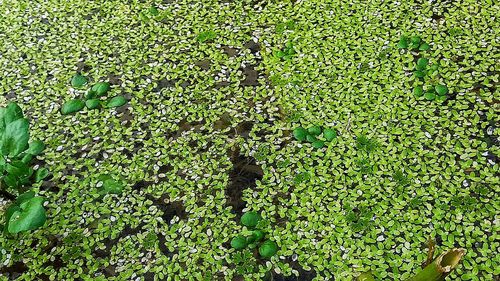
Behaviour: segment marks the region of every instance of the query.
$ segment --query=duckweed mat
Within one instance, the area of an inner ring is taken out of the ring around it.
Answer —
[[[498,280],[500,274],[499,159],[499,37],[498,2],[489,0],[475,1],[265,1],[261,0],[185,1],[23,1],[5,0],[0,3],[0,87],[2,107],[12,100],[22,107],[31,124],[32,135],[46,143],[45,152],[35,161],[50,168],[51,176],[33,188],[47,199],[47,224],[34,231],[1,237],[0,280],[350,280],[370,269],[377,280],[404,280],[416,273],[426,258],[426,240],[436,238],[437,253],[456,246],[467,249],[463,262],[449,277],[453,280]],[[84,110],[73,115],[60,115],[61,104],[83,94],[69,82],[77,72],[89,78],[89,82],[110,81],[110,95],[124,95],[129,103],[116,109]],[[270,259],[232,249],[229,242],[243,229],[238,218],[251,209],[264,217],[266,235],[278,244],[279,252]],[[296,141],[292,132],[299,126],[306,128],[316,125],[336,130],[338,137],[322,146]],[[98,177],[104,173],[119,177],[127,184],[122,194],[99,195]],[[413,93],[415,86],[446,85],[449,93],[441,100]],[[414,75],[415,61],[426,57],[437,73],[422,79]],[[402,36],[417,37],[430,46],[429,51],[397,47]]]

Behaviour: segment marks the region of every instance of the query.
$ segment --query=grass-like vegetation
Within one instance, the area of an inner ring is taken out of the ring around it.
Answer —
[[[499,168],[499,39],[498,2],[488,0],[432,1],[230,1],[74,1],[34,1],[8,0],[0,2],[0,106],[18,103],[29,123],[31,140],[42,140],[44,152],[30,159],[33,171],[44,168],[43,177],[26,182],[37,197],[30,196],[47,221],[14,226],[0,236],[0,280],[274,280],[293,275],[299,280],[351,280],[370,270],[376,280],[405,280],[415,275],[427,258],[426,243],[432,237],[438,254],[457,247],[466,249],[462,263],[449,275],[452,280],[494,280],[500,275]],[[18,194],[13,191],[12,198],[2,197],[0,208],[4,213]],[[247,213],[258,215],[258,226],[242,217]],[[3,215],[0,224],[10,221]]]

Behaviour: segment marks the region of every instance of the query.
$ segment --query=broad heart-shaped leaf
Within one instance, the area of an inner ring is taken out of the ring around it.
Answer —
[[[326,141],[331,141],[337,137],[337,134],[335,130],[334,129],[330,129],[328,128],[323,131],[324,138],[325,136]]]
[[[94,109],[98,108],[100,105],[101,104],[99,99],[90,99],[85,102],[86,107],[91,110]]]
[[[258,213],[251,211],[250,212],[246,212],[241,218],[241,221],[242,225],[252,228],[256,226],[261,219],[261,217]]]
[[[110,89],[110,84],[107,82],[97,82],[91,89],[91,91],[96,93],[96,97],[101,97],[105,95]]]
[[[8,224],[8,232],[13,234],[18,233],[23,231],[32,230],[41,227],[45,223],[46,219],[46,214],[45,210],[43,206],[44,198],[40,197],[34,197],[30,199],[23,202],[19,205],[19,210],[14,211],[10,217]]]
[[[443,85],[436,85],[435,88],[436,93],[441,96],[443,96],[447,94],[448,93],[448,89],[447,86]]]
[[[299,128],[294,129],[293,134],[296,140],[300,141],[304,141],[306,138],[306,137],[308,134],[307,130],[302,127],[297,127]]]
[[[79,74],[77,74],[72,78],[71,83],[71,85],[76,88],[80,88],[86,84],[88,83],[87,78]]]
[[[36,156],[38,155],[44,150],[45,146],[43,142],[39,140],[35,140],[29,144],[29,147],[27,151],[26,152],[31,155]]]
[[[64,116],[65,115],[77,112],[84,108],[85,104],[82,100],[77,99],[73,99],[65,103],[61,108],[61,112]]]
[[[119,107],[124,105],[127,103],[127,99],[125,97],[121,96],[116,96],[109,100],[106,105],[108,108]]]
[[[267,258],[269,258],[273,256],[277,253],[278,249],[278,244],[277,246],[276,242],[270,240],[266,240],[259,248],[259,253],[262,257]]]
[[[244,236],[239,235],[235,237],[231,240],[231,245],[234,249],[239,250],[244,249],[247,245],[247,241]]]
[[[29,124],[28,120],[24,118],[20,118],[6,125],[4,133],[2,137],[1,144],[1,150],[4,155],[9,155],[9,157],[14,157],[18,155],[26,149],[28,145],[29,137]]]
[[[35,173],[35,182],[39,182],[46,178],[47,177],[49,173],[48,169],[44,168],[39,168]]]

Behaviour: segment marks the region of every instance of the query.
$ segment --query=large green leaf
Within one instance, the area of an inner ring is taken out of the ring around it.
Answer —
[[[6,112],[4,116],[4,120],[5,124],[6,125],[12,122],[21,118],[23,118],[23,112],[21,108],[15,103],[14,102],[10,102],[7,106],[6,108]]]
[[[44,150],[45,146],[43,142],[39,140],[36,140],[29,144],[29,149],[28,147],[27,153],[28,153],[34,156],[38,155]]]
[[[30,173],[33,173],[32,169],[27,165],[21,161],[14,161],[12,162],[7,164],[6,166],[6,170],[8,173],[20,178],[23,177],[30,176]]]
[[[18,155],[26,149],[28,145],[29,137],[29,124],[28,120],[24,118],[20,118],[6,125],[4,134],[3,134],[1,142],[1,150],[4,155],[9,155],[10,157],[14,157]]]
[[[19,209],[13,212],[8,222],[8,232],[15,234],[23,231],[32,230],[41,227],[45,223],[46,219],[46,214],[45,210],[43,206],[44,198],[40,197],[34,197],[30,199],[23,202],[19,205]]]

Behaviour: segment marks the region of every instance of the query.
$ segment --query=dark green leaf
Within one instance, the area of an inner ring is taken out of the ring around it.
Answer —
[[[308,129],[309,134],[314,135],[312,136],[317,136],[321,134],[322,130],[320,126],[313,126],[309,128]]]
[[[426,51],[430,49],[430,45],[426,43],[423,43],[419,46],[419,50],[422,51]]]
[[[300,141],[304,141],[305,140],[308,133],[307,130],[302,127],[297,127],[299,128],[294,129],[293,134],[296,140]]]
[[[270,240],[266,240],[259,248],[259,253],[262,257],[267,258],[269,258],[273,256],[277,253],[278,249],[278,244],[277,246],[276,242]]]
[[[446,85],[436,85],[435,88],[436,93],[441,96],[446,95],[448,93],[448,89]]]
[[[414,89],[413,93],[415,97],[420,97],[424,95],[424,91],[422,86],[416,86]]]
[[[436,96],[436,100],[442,102],[444,102],[447,98],[447,96],[446,95],[438,96],[440,95]]]
[[[419,58],[417,61],[417,70],[424,70],[427,66],[429,61],[427,60],[429,59],[423,58]]]
[[[36,171],[35,176],[35,182],[39,182],[46,178],[49,174],[49,173],[48,169],[44,168],[40,168]]]
[[[16,198],[15,204],[19,205],[28,200],[36,196],[34,191],[28,191],[20,195]]]
[[[10,123],[19,119],[23,118],[23,112],[21,108],[15,103],[14,102],[10,102],[5,109],[5,113],[3,115],[3,119],[4,123],[3,123],[5,126]]]
[[[430,101],[434,100],[436,97],[436,95],[434,93],[430,92],[426,92],[424,96],[425,98],[426,99]]]
[[[82,100],[76,99],[74,99],[67,102],[63,105],[61,109],[61,113],[64,115],[71,114],[79,111],[83,109],[85,105],[85,104]]]
[[[126,98],[122,96],[116,96],[109,100],[106,106],[109,108],[118,107],[125,105],[127,102]]]
[[[249,237],[251,237],[251,242],[249,243],[257,242],[264,238],[265,234],[263,231],[259,230],[255,230],[251,233],[253,234]]]
[[[325,136],[326,141],[331,141],[337,137],[337,135],[336,130],[327,128],[323,132],[324,138]]]
[[[74,76],[73,77],[71,81],[72,86],[76,88],[79,88],[87,84],[87,78],[79,74],[78,74]]]
[[[420,44],[421,42],[421,38],[418,36],[412,36],[411,39],[410,38],[412,44]]]
[[[45,146],[43,142],[39,140],[36,140],[29,144],[29,147],[27,151],[26,151],[27,153],[32,155],[35,156],[39,155],[44,150]]]
[[[235,237],[231,240],[231,245],[234,249],[239,250],[243,249],[247,246],[247,242],[244,236],[239,235]]]
[[[15,189],[16,189],[20,186],[19,185],[17,178],[14,175],[10,174],[7,174],[3,179],[4,183],[9,187]]]
[[[151,6],[148,10],[148,11],[152,16],[156,16],[159,15],[159,11],[158,10],[155,6]]]
[[[109,83],[107,82],[98,82],[91,88],[91,92],[95,92],[96,93],[96,97],[101,97],[105,95],[110,89],[111,88]]]
[[[99,99],[90,99],[85,102],[86,107],[91,110],[94,109],[98,108],[100,105],[101,104]]]
[[[29,176],[32,171],[29,166],[28,166],[24,163],[21,161],[14,161],[12,162],[7,164],[6,167],[6,171],[10,174],[14,175],[14,176],[19,178]]]
[[[28,153],[27,153],[25,154],[24,154],[21,160],[22,162],[26,164],[31,163],[29,162],[33,159],[33,155],[32,155]]]
[[[324,141],[320,140],[315,140],[317,141],[312,142],[312,146],[315,148],[319,149],[324,147],[325,146]]]
[[[250,212],[246,212],[241,218],[241,222],[243,226],[244,225],[251,228],[255,227],[261,219],[261,217],[258,213],[251,211]]]
[[[313,142],[317,141],[317,138],[314,136],[310,134],[309,133],[306,137],[306,139],[307,141],[312,143]]]
[[[29,125],[28,120],[24,118],[20,118],[6,125],[4,133],[1,140],[2,148],[1,146],[3,155],[9,155],[10,157],[14,157],[18,155],[26,149],[28,145],[29,135]]]
[[[279,58],[283,58],[286,54],[285,52],[281,51],[277,51],[275,54],[275,56]]]
[[[100,181],[102,181],[102,186],[99,192],[101,194],[120,194],[122,191],[124,187],[123,183],[114,179],[109,175],[101,175],[99,178]]]
[[[23,231],[32,230],[41,227],[45,223],[46,219],[46,214],[45,210],[43,206],[44,198],[40,197],[34,197],[30,199],[23,202],[19,205],[19,209],[12,213],[8,222],[8,232],[13,234],[18,233]]]
[[[426,73],[426,71],[424,70],[418,70],[414,72],[414,75],[419,78],[421,78],[425,77]]]
[[[85,97],[86,100],[93,99],[95,99],[97,95],[97,93],[91,89],[89,89],[86,94]]]
[[[403,36],[402,36],[399,41],[397,45],[397,47],[401,49],[405,49],[409,47],[409,45],[407,37]]]

